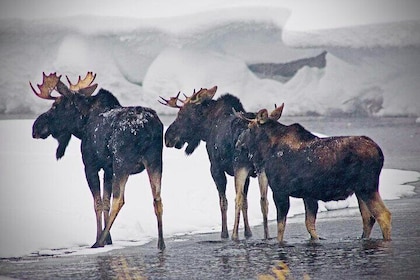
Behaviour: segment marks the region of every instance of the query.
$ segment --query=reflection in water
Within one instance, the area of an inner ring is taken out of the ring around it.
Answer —
[[[138,263],[133,263],[131,258],[128,259],[125,255],[115,255],[113,256],[109,255],[107,256],[102,256],[97,258],[98,267],[101,279],[125,279],[123,280],[139,279],[140,280],[147,279],[144,275],[144,264],[142,265]],[[141,261],[141,258],[137,259]]]
[[[236,279],[250,279],[251,275],[255,275],[254,279],[314,279],[327,275],[333,280],[335,275],[343,275],[343,272],[354,279],[371,276],[387,275],[389,270],[389,256],[393,254],[391,243],[373,239],[365,240],[353,239],[355,240],[341,240],[336,242],[310,241],[292,244],[279,245],[274,241],[242,241],[229,243],[216,249],[215,254],[218,258],[216,262],[211,265],[222,272],[227,278]]]

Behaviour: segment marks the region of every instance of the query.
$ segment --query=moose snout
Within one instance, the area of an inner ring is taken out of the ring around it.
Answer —
[[[165,137],[165,143],[166,147],[170,147],[168,148],[175,147],[177,149],[181,149],[183,145],[182,141],[179,138],[169,139]]]
[[[182,148],[183,144],[184,144],[181,140],[180,138],[174,131],[171,127],[169,127],[165,134],[164,138],[166,147],[170,147],[168,148],[174,147],[178,149]]]

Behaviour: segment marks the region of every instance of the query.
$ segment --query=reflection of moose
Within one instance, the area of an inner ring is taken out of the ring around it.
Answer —
[[[248,152],[259,172],[266,174],[270,186],[273,192],[273,197],[277,210],[278,234],[278,241],[283,241],[286,218],[289,208],[289,196],[303,198],[305,203],[306,217],[306,226],[312,237],[316,239],[315,223],[318,206],[317,200],[327,201],[344,199],[355,192],[358,201],[363,223],[363,233],[362,238],[368,238],[376,219],[381,227],[384,240],[391,240],[391,214],[384,204],[378,192],[379,178],[384,159],[383,154],[379,146],[369,138],[363,136],[318,138],[298,124],[286,126],[276,121],[280,118],[283,106],[274,110],[269,116],[265,109],[259,111],[254,119],[249,119],[249,128],[240,136],[235,148]],[[239,118],[246,119],[242,114],[238,113]]]
[[[206,142],[206,147],[211,166],[211,174],[219,192],[219,198],[222,220],[222,227],[221,238],[228,238],[227,223],[227,201],[225,192],[227,182],[225,173],[234,177],[236,192],[235,221],[232,238],[238,239],[238,227],[240,215],[242,209],[245,227],[245,236],[249,238],[252,234],[248,223],[247,208],[247,195],[249,184],[249,176],[255,176],[255,172],[246,152],[235,154],[235,144],[238,137],[247,127],[247,122],[235,117],[232,109],[245,113],[242,105],[237,98],[229,94],[224,95],[216,100],[212,99],[218,87],[214,87],[210,89],[202,89],[184,101],[178,99],[179,95],[166,100],[162,104],[179,109],[176,120],[170,125],[165,134],[165,146],[181,149],[187,142],[186,154],[191,154],[198,146],[201,140]],[[267,214],[268,210],[267,193],[267,183],[265,177],[259,180],[261,195],[261,209],[263,214],[265,239],[268,237]],[[178,105],[178,101],[183,102],[182,106]]]
[[[81,140],[81,150],[88,184],[93,196],[97,223],[97,232],[96,243],[91,247],[102,247],[106,244],[113,244],[109,232],[116,217],[124,203],[124,190],[129,175],[141,172],[146,168],[149,178],[154,201],[154,207],[158,225],[158,248],[162,250],[166,247],[163,240],[162,223],[161,181],[162,171],[163,126],[156,113],[152,109],[141,107],[122,107],[114,96],[109,92],[102,89],[95,95],[91,96],[98,84],[91,85],[95,77],[90,71],[85,79],[81,80],[75,85],[66,86],[55,73],[48,76],[44,74],[42,85],[38,85],[40,94],[31,86],[36,95],[41,98],[55,100],[51,108],[37,118],[33,126],[33,137],[45,139],[50,135],[57,139],[59,144],[56,155],[57,159],[62,158],[72,134]],[[102,168],[104,172],[103,197],[101,198],[100,183],[98,173]],[[62,96],[56,97],[50,96],[54,89]],[[106,226],[102,228],[102,213]],[[112,193],[112,207],[109,207]]]

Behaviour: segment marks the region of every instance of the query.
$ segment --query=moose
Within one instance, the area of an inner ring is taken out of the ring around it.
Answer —
[[[248,207],[247,196],[249,185],[249,176],[256,177],[255,171],[247,153],[236,153],[235,144],[239,136],[247,127],[247,122],[234,116],[233,110],[240,112],[249,117],[255,117],[253,113],[246,113],[238,98],[230,94],[223,95],[216,100],[212,99],[216,93],[217,85],[210,89],[202,88],[189,97],[185,96],[185,100],[178,99],[180,92],[174,97],[167,99],[161,97],[160,104],[179,109],[176,119],[167,129],[164,137],[166,146],[181,149],[187,143],[185,150],[186,155],[192,154],[202,141],[206,141],[206,147],[211,166],[210,172],[218,190],[222,224],[221,238],[228,238],[227,221],[227,208],[226,187],[227,181],[226,174],[233,176],[236,191],[235,208],[235,218],[232,239],[237,240],[240,215],[242,210],[244,223],[244,234],[247,238],[253,236],[249,225],[247,211]],[[267,214],[268,210],[267,191],[268,187],[266,177],[259,177],[259,182],[261,197],[260,205],[263,216],[264,230],[264,238],[268,238]]]
[[[379,185],[379,177],[384,161],[384,156],[379,146],[372,140],[365,136],[346,136],[319,138],[309,132],[299,124],[294,124],[287,126],[278,122],[284,108],[284,104],[270,113],[265,109],[260,110],[254,118],[248,118],[240,112],[235,114],[240,118],[248,121],[248,128],[239,137],[235,147],[241,151],[246,151],[253,162],[258,172],[266,176],[273,193],[273,198],[277,211],[277,240],[282,243],[285,229],[286,217],[290,206],[289,201],[290,196],[304,199],[306,218],[305,222],[312,239],[319,239],[315,229],[315,224],[318,207],[318,200],[326,201],[341,200],[355,193],[357,198],[363,223],[363,231],[362,238],[369,238],[376,219],[381,229],[384,240],[391,240],[391,214],[384,204],[378,191]]]
[[[40,93],[30,84],[33,91],[40,98],[54,101],[52,107],[36,119],[33,125],[33,138],[46,138],[50,135],[58,141],[58,147],[56,151],[57,160],[64,156],[65,151],[72,135],[81,140],[81,151],[87,181],[93,197],[97,228],[96,241],[91,248],[102,247],[112,243],[110,232],[111,227],[124,203],[124,191],[129,175],[139,173],[146,169],[151,187],[153,198],[154,210],[157,218],[158,230],[158,248],[163,251],[165,247],[163,238],[162,221],[163,208],[161,197],[162,160],[163,140],[163,125],[155,111],[149,108],[141,107],[122,107],[116,97],[104,89],[100,89],[96,95],[92,95],[98,84],[92,84],[96,76],[89,71],[84,79],[79,78],[78,83],[73,85],[68,78],[69,87],[60,81],[61,77],[54,72],[47,76],[43,72],[43,82],[38,86]],[[103,185],[103,195],[101,198],[101,189],[98,173],[102,168],[104,172]],[[50,94],[56,90],[60,95],[55,97]],[[103,228],[102,216],[105,224]]]

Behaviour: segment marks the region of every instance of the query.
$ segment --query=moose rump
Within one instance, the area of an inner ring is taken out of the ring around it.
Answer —
[[[251,156],[258,169],[265,173],[272,191],[277,210],[278,232],[278,240],[283,241],[286,218],[289,208],[289,196],[303,198],[306,212],[306,226],[313,239],[318,239],[315,228],[315,222],[318,209],[318,200],[326,201],[341,200],[355,193],[358,201],[363,223],[363,238],[368,238],[376,219],[381,227],[384,240],[391,240],[391,214],[384,204],[378,192],[380,172],[383,166],[384,156],[379,146],[369,138],[364,136],[356,136],[319,138],[307,131],[300,124],[293,124],[287,127],[276,121],[280,117],[276,111],[269,115],[266,109],[262,109],[257,115],[255,119],[249,121],[249,128],[242,134],[237,143],[237,149],[246,149]]]

